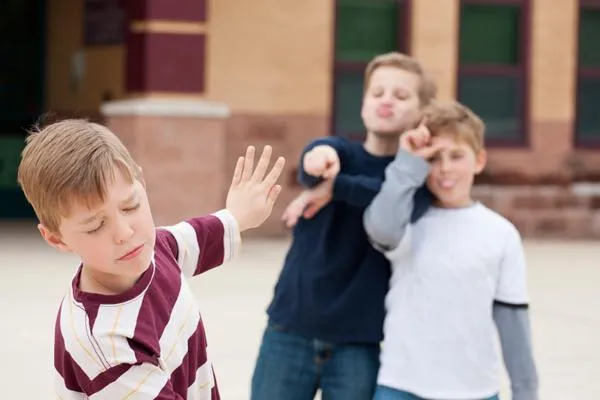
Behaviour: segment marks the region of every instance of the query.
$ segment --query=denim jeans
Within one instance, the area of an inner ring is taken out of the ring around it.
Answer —
[[[378,385],[375,393],[374,400],[428,400],[407,392],[390,388],[385,386]],[[489,398],[485,399],[464,399],[467,400],[499,400],[498,394]]]
[[[269,324],[265,330],[252,380],[251,400],[313,400],[317,391],[321,389],[323,400],[372,400],[375,389],[379,362],[379,344],[354,345],[329,343],[304,337],[281,327]]]

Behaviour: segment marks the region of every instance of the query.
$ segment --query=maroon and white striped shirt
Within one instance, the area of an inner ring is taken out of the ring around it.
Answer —
[[[197,275],[230,260],[238,251],[241,239],[236,220],[228,211],[223,210],[211,215],[194,219],[157,230],[153,265],[143,274],[133,288],[119,295],[109,296],[82,292],[79,288],[79,272],[75,277],[69,291],[63,300],[57,318],[55,332],[55,350],[56,390],[59,398],[64,400],[79,399],[107,400],[186,399],[193,400],[220,399],[212,366],[207,356],[205,331],[195,299],[184,278]]]

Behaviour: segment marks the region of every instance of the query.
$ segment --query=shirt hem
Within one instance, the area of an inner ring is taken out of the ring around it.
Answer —
[[[330,343],[343,345],[348,344],[363,345],[367,346],[380,345],[383,340],[383,336],[378,340],[367,339],[364,335],[356,335],[355,337],[330,335],[317,333],[309,329],[304,329],[295,324],[291,324],[286,321],[283,321],[268,313],[268,320],[267,325],[271,324],[277,326],[278,328],[308,339],[314,339]]]
[[[417,385],[414,386],[400,382],[388,380],[384,378],[378,378],[377,385],[385,386],[392,389],[404,391],[410,393],[419,397],[435,399],[454,400],[462,400],[472,398],[488,398],[499,394],[500,390],[499,388],[477,391],[456,391],[444,390],[438,391],[425,389]]]

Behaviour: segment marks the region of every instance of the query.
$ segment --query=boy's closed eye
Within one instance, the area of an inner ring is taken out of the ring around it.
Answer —
[[[397,90],[394,92],[394,96],[399,100],[405,100],[409,98],[409,94],[407,91],[403,90]]]
[[[101,220],[100,223],[97,228],[95,228],[86,232],[88,234],[93,234],[97,233],[103,228],[105,223],[104,220]]]
[[[455,150],[450,153],[450,158],[453,160],[459,160],[463,158],[465,154],[464,151],[460,150]]]
[[[384,92],[383,88],[379,87],[375,87],[371,92],[372,96],[377,97],[381,97],[384,93]]]
[[[105,224],[105,219],[101,220],[99,225],[95,228],[87,231],[86,233],[90,234],[94,234],[97,233],[103,228]],[[128,207],[127,207],[122,210],[126,213],[130,213],[135,211],[140,208],[140,203],[136,203],[135,205]]]
[[[138,203],[134,205],[123,209],[123,211],[127,212],[131,212],[136,210],[140,207],[140,203]]]

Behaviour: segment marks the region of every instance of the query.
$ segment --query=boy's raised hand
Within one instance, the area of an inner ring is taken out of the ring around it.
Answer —
[[[340,170],[340,162],[339,157],[335,149],[327,145],[320,145],[305,153],[303,160],[303,166],[306,173],[316,177],[321,177],[325,179],[332,179],[336,177]]]
[[[424,118],[417,128],[408,131],[402,134],[399,140],[400,148],[421,158],[428,160],[434,156],[438,151],[442,149],[442,146],[434,144],[431,139],[431,134],[426,125],[426,121]]]
[[[271,146],[265,146],[256,168],[254,169],[255,147],[249,146],[244,157],[239,157],[236,166],[226,202],[226,207],[237,220],[240,231],[258,227],[268,218],[281,191],[281,186],[276,183],[282,172],[285,164],[285,158],[279,157],[267,175],[272,152]]]

